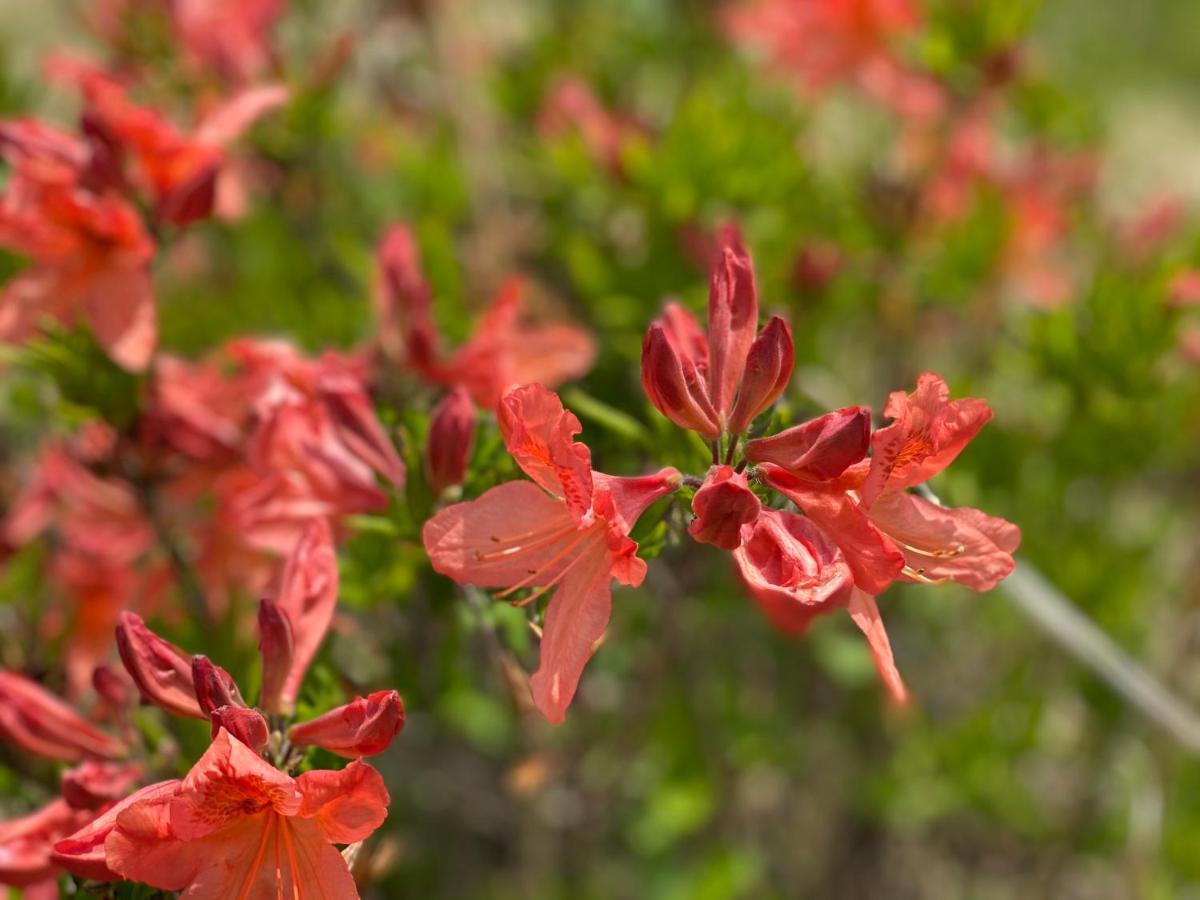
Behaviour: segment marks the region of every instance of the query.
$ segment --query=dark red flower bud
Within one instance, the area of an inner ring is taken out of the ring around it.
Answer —
[[[231,705],[217,708],[211,713],[212,737],[216,738],[223,727],[229,734],[257,752],[266,747],[269,741],[269,727],[264,717],[257,710]]]
[[[717,415],[709,398],[706,384],[692,359],[680,353],[669,338],[662,324],[656,322],[650,326],[644,339],[642,353],[642,383],[649,399],[659,411],[677,425],[696,431],[708,440],[715,440],[720,433]]]
[[[268,713],[282,713],[286,711],[286,705],[283,700],[283,689],[292,666],[294,651],[294,637],[290,620],[280,606],[272,600],[264,598],[260,603],[258,618],[260,638],[259,644],[262,666],[262,682],[260,704]]]
[[[90,760],[62,773],[61,790],[63,797],[72,808],[94,810],[119,800],[125,796],[142,775],[142,767],[136,764]]]
[[[782,318],[773,316],[750,348],[743,378],[735,407],[730,419],[729,430],[734,436],[743,432],[757,416],[770,407],[785,389],[791,377],[794,363],[794,347],[790,328]]]
[[[460,386],[441,401],[432,414],[427,442],[426,467],[430,486],[435,494],[440,494],[448,487],[460,485],[465,475],[476,424],[476,411],[469,392]]]
[[[145,699],[174,714],[206,720],[208,716],[202,711],[197,701],[192,673],[191,657],[179,648],[153,633],[138,615],[127,611],[121,613],[116,631],[118,650],[126,669]]]
[[[246,707],[234,679],[223,669],[213,663],[205,655],[195,655],[192,661],[192,673],[196,698],[201,710],[210,716],[216,708],[226,706]]]
[[[382,753],[404,726],[405,717],[403,704],[397,691],[380,691],[338,707],[308,722],[292,726],[288,735],[292,742],[300,746],[314,745],[344,757],[355,758]]]
[[[841,475],[848,467],[864,458],[870,442],[870,411],[864,407],[851,407],[837,410],[771,436],[750,441],[746,445],[746,457],[756,463],[774,463],[799,478],[811,481],[827,481]]]
[[[733,405],[746,363],[746,359],[757,329],[758,303],[752,263],[735,226],[725,226],[718,237],[718,250],[711,275],[708,311],[709,377],[711,402],[721,420],[727,419]]]
[[[93,687],[99,697],[107,704],[115,709],[125,709],[135,704],[137,696],[137,690],[136,686],[125,671],[106,664],[101,664],[94,669],[92,679]]]
[[[696,518],[689,524],[688,532],[695,540],[732,551],[739,545],[742,526],[754,520],[761,510],[761,503],[750,488],[745,474],[735,472],[732,467],[721,465],[710,468],[704,483],[695,494],[691,505]]]

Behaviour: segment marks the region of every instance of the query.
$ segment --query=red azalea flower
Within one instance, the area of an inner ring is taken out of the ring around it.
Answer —
[[[346,862],[333,844],[349,844],[365,839],[385,820],[389,797],[379,774],[371,766],[356,760],[340,771],[311,770],[295,778],[280,772],[222,728],[210,747],[182,781],[156,786],[120,810],[104,838],[104,865],[119,876],[166,890],[185,891],[190,900],[276,900],[279,896],[358,898],[358,892]],[[67,852],[78,837],[58,846]],[[70,868],[66,852],[57,857]]]
[[[64,799],[56,799],[39,809],[23,817],[0,822],[0,884],[24,889],[23,896],[32,900],[55,898],[59,896],[57,880],[61,870],[51,855],[56,843],[88,823],[96,815],[90,811],[74,809]]]
[[[893,39],[918,27],[919,11],[913,0],[751,0],[731,9],[726,19],[735,40],[767,49],[771,62],[779,69],[798,76],[810,91],[820,91],[835,82],[856,77],[872,63],[891,58]]]
[[[445,355],[440,348],[441,340],[432,316],[430,289],[421,270],[415,242],[407,226],[397,225],[388,230],[378,249],[379,283],[376,301],[381,350],[393,359],[398,359],[427,380],[446,387],[465,387],[479,406],[492,409],[510,387],[538,383],[553,388],[590,370],[596,352],[590,335],[570,325],[530,325],[521,319],[522,284],[518,279],[509,279],[479,321],[473,335],[453,353]]]
[[[88,148],[82,141],[39,122],[0,122],[0,155],[13,166],[0,201],[0,245],[32,258],[34,265],[11,280],[0,294],[0,341],[21,342],[34,335],[42,318],[68,324],[84,319],[111,358],[126,369],[140,370],[146,367],[157,341],[156,313],[148,269],[155,248],[134,208],[108,187],[87,184]]]
[[[557,588],[546,611],[539,666],[530,683],[535,704],[550,722],[561,722],[575,692],[582,669],[608,624],[611,608],[612,579],[635,587],[643,580],[646,564],[636,556],[637,544],[627,536],[638,518],[652,502],[678,488],[680,473],[670,468],[639,478],[615,477],[592,471],[589,448],[573,439],[582,429],[576,416],[564,410],[558,396],[538,384],[509,391],[499,407],[500,424],[508,450],[534,483],[514,480],[491,489],[477,499],[445,508],[427,522],[422,535],[434,569],[462,583],[505,588],[501,598],[526,587],[538,587],[532,598]]]

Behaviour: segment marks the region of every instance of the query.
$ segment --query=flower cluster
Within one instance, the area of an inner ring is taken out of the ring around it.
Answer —
[[[313,519],[283,567],[277,595],[260,602],[261,689],[257,707],[248,705],[232,676],[205,656],[188,654],[151,631],[136,613],[122,612],[115,634],[124,671],[101,666],[94,671],[94,687],[103,701],[92,713],[116,726],[119,738],[88,720],[32,680],[0,670],[0,736],[36,757],[77,764],[62,773],[61,795],[32,814],[0,825],[0,882],[56,895],[55,879],[62,869],[90,881],[135,880],[167,890],[186,890],[186,896],[266,898],[313,891],[328,897],[358,897],[347,862],[333,845],[359,843],[384,821],[389,798],[380,774],[361,759],[382,753],[404,726],[404,707],[396,691],[378,691],[301,723],[291,722],[302,681],[333,619],[339,583],[331,532],[324,520]],[[145,784],[159,762],[146,745],[131,715],[139,697],[167,713],[210,722],[213,743],[184,777]],[[353,760],[340,771],[312,770],[292,776],[310,746]]]
[[[612,581],[637,586],[647,571],[628,533],[652,503],[691,482],[695,487],[689,533],[694,540],[730,551],[751,594],[776,627],[801,633],[816,616],[845,608],[866,636],[877,666],[894,698],[906,699],[875,597],[896,581],[931,584],[954,581],[976,590],[990,590],[1011,571],[1020,535],[1015,525],[970,508],[949,508],[910,492],[949,465],[992,415],[985,403],[972,398],[950,401],[947,384],[933,373],[920,376],[915,393],[893,393],[884,410],[891,423],[874,431],[865,406],[838,410],[768,436],[745,439],[748,430],[787,388],[794,364],[792,333],[784,320],[773,316],[760,331],[758,301],[751,261],[736,230],[723,230],[710,281],[707,334],[685,309],[673,303],[645,334],[641,379],[650,400],[671,421],[711,442],[713,465],[702,479],[669,467],[640,477],[613,476],[593,470],[589,448],[575,439],[582,427],[554,393],[537,384],[506,393],[497,414],[507,449],[531,481],[512,481],[438,512],[423,528],[425,548],[435,569],[461,583],[504,589],[498,595],[524,605],[553,590],[543,621],[539,667],[529,681],[534,703],[550,722],[562,722],[583,670],[610,619]]]

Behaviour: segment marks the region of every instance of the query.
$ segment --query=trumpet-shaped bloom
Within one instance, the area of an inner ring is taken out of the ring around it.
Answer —
[[[298,900],[325,898],[355,898],[359,896],[345,860],[333,845],[365,840],[384,820],[389,797],[378,772],[362,762],[353,762],[341,771],[311,771],[294,778],[273,767],[222,729],[204,756],[174,788],[151,793],[121,809],[104,841],[105,865],[120,876],[166,890],[181,891],[187,900],[276,900],[284,896]]]
[[[558,396],[538,384],[509,391],[499,409],[500,426],[509,452],[534,483],[514,480],[491,489],[475,500],[445,508],[425,524],[423,541],[435,569],[461,583],[504,588],[501,598],[525,588],[536,587],[535,597],[556,588],[546,611],[539,665],[530,682],[534,702],[549,721],[561,722],[575,692],[582,669],[607,626],[611,610],[612,579],[635,587],[643,580],[646,567],[628,533],[649,505],[679,487],[680,474],[670,467],[648,476],[628,478],[593,472],[589,448],[573,439],[582,430],[577,418],[563,408]]]
[[[431,382],[448,387],[465,387],[480,407],[494,409],[508,388],[537,382],[552,388],[589,372],[595,357],[594,342],[585,331],[570,325],[528,323],[523,320],[521,306],[523,287],[518,279],[509,279],[480,319],[472,336],[454,352],[445,355],[432,313],[430,288],[421,270],[415,242],[407,226],[395,224],[384,237],[377,253],[379,272],[376,306],[382,350],[394,358],[402,356],[404,364]]]
[[[125,748],[119,741],[95,727],[57,697],[35,682],[13,672],[0,670],[0,736],[28,752],[49,759],[73,762],[86,757],[112,759],[124,756]]]
[[[737,436],[779,397],[789,381],[793,367],[793,343],[789,327],[781,318],[773,316],[756,339],[758,304],[752,264],[736,229],[729,227],[721,231],[710,280],[707,336],[688,312],[676,304],[668,304],[663,316],[649,327],[642,345],[642,383],[649,399],[661,413],[682,427],[696,431],[708,440],[714,440],[724,431]]]
[[[315,745],[336,754],[352,759],[382,753],[404,726],[405,716],[403,704],[399,694],[394,691],[378,691],[366,697],[360,697],[347,704],[335,708],[310,721],[292,726],[288,733],[290,740],[300,746]]]
[[[0,245],[31,258],[35,264],[11,280],[0,293],[0,341],[21,342],[34,335],[43,318],[70,325],[81,319],[89,325],[99,343],[113,360],[130,371],[145,369],[157,341],[156,314],[148,269],[155,248],[134,208],[109,187],[96,187],[87,182],[88,151],[86,145],[72,136],[36,122],[0,122],[0,155],[13,166],[0,199]]]

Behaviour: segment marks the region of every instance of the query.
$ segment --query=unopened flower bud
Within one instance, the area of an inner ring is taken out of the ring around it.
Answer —
[[[739,545],[742,526],[754,520],[761,510],[761,502],[749,487],[745,474],[735,472],[731,466],[720,465],[710,469],[703,484],[693,498],[692,507],[696,517],[690,524],[688,530],[693,539],[728,550],[733,550]]]
[[[257,752],[266,747],[269,741],[269,727],[264,717],[256,710],[233,705],[216,708],[211,715],[212,735],[215,740],[222,727],[232,736]]]
[[[771,436],[750,441],[746,445],[746,457],[756,463],[774,463],[799,478],[810,481],[828,481],[841,475],[848,467],[864,458],[870,442],[870,411],[864,407],[850,407],[834,411]]]
[[[136,686],[125,671],[106,664],[101,664],[94,669],[92,679],[92,685],[98,696],[106,703],[115,709],[124,709],[131,706],[136,702],[137,692]]]
[[[196,698],[201,710],[210,716],[216,708],[226,706],[246,707],[235,681],[225,670],[213,663],[205,655],[195,655],[192,660],[192,673]]]
[[[794,348],[790,328],[782,318],[773,316],[750,347],[745,370],[735,407],[730,419],[729,432],[735,435],[742,433],[754,419],[774,403],[787,386],[792,373],[794,362]]]
[[[258,623],[260,637],[259,646],[262,665],[262,682],[260,704],[268,713],[276,714],[285,712],[285,705],[282,699],[284,686],[292,665],[294,650],[294,638],[289,618],[279,605],[272,600],[264,598],[259,604]]]
[[[460,386],[440,402],[432,414],[427,441],[426,465],[429,482],[434,494],[440,494],[448,487],[460,485],[465,475],[476,424],[476,412],[469,393]]]
[[[397,691],[380,691],[338,707],[308,722],[292,726],[288,734],[293,743],[303,746],[314,745],[344,757],[355,758],[382,753],[404,726],[405,717],[403,704]]]
[[[656,322],[650,326],[644,338],[642,352],[642,382],[648,398],[662,414],[681,427],[696,431],[708,440],[715,440],[720,434],[720,427],[703,378],[692,359],[678,350],[668,336],[662,324]]]
[[[125,754],[123,745],[88,722],[60,699],[32,680],[12,672],[0,670],[0,738],[6,739],[25,751],[48,759],[74,761],[84,757],[115,758]]]
[[[126,669],[145,699],[173,714],[207,720],[207,716],[197,702],[192,671],[191,657],[179,648],[152,632],[138,615],[127,611],[121,613],[116,632],[118,650]]]

